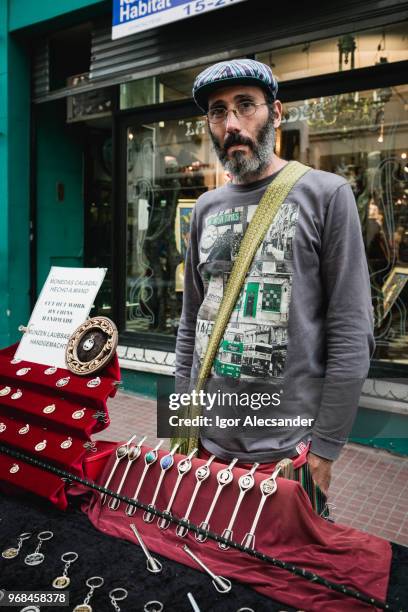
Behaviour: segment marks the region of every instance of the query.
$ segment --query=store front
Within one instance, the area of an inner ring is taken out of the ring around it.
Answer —
[[[408,367],[406,306],[408,301],[408,92],[407,75],[408,49],[406,16],[392,2],[386,11],[358,14],[353,21],[345,5],[336,15],[308,13],[301,32],[288,22],[283,12],[277,12],[275,26],[260,24],[255,13],[243,24],[246,2],[224,10],[239,26],[232,31],[227,42],[221,11],[115,41],[111,41],[109,19],[55,32],[36,44],[35,63],[37,70],[48,62],[50,76],[47,84],[34,75],[33,95],[36,136],[37,191],[35,195],[38,233],[35,248],[37,288],[41,286],[50,263],[108,267],[108,272],[93,312],[113,317],[121,331],[119,352],[126,386],[153,396],[157,379],[174,375],[174,349],[183,296],[183,263],[189,236],[189,220],[198,196],[228,180],[213,150],[204,118],[190,99],[193,77],[204,67],[224,57],[251,56],[270,65],[279,81],[279,97],[284,104],[284,119],[277,136],[277,154],[345,177],[355,193],[370,271],[375,319],[376,348],[370,376],[406,377]],[[71,151],[65,148],[56,176],[70,166],[69,180],[84,196],[73,201],[71,209],[84,229],[76,233],[64,255],[58,252],[59,230],[55,233],[54,254],[41,238],[58,218],[59,211],[50,212],[46,194],[47,173],[41,163],[52,150],[48,125],[53,120],[52,137],[70,143]],[[382,396],[368,391],[365,403],[369,411],[396,398],[384,392]],[[215,223],[208,238],[208,249],[224,240]],[[408,392],[397,392],[398,418],[405,414]],[[280,310],[284,295],[279,286],[272,296],[273,308]],[[61,61],[61,48],[78,46],[71,59]],[[263,347],[261,352],[278,368],[279,358]],[[75,74],[74,67],[85,65],[88,56],[89,69]],[[212,41],[199,35],[211,26]],[[239,219],[230,219],[230,231]],[[186,59],[184,49],[194,47]]]

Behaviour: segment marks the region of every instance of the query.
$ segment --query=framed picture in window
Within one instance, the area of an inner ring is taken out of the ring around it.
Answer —
[[[395,266],[385,281],[382,288],[383,300],[383,319],[385,318],[398,298],[405,286],[408,280],[408,267],[401,267]]]

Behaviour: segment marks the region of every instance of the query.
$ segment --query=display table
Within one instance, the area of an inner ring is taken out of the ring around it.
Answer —
[[[107,593],[114,588],[123,587],[129,590],[128,599],[118,603],[122,612],[140,612],[148,600],[161,600],[164,605],[164,611],[179,612],[191,612],[192,608],[187,598],[189,590],[193,594],[202,612],[235,612],[242,607],[250,607],[256,612],[294,611],[291,607],[276,602],[235,581],[230,594],[220,595],[215,591],[209,578],[200,572],[158,555],[163,567],[162,574],[154,575],[147,573],[143,553],[138,545],[105,535],[95,529],[79,508],[80,498],[64,513],[37,498],[10,498],[0,495],[0,550],[16,545],[17,535],[28,530],[34,532],[33,537],[24,543],[19,556],[14,559],[0,559],[0,587],[7,590],[52,590],[51,583],[55,577],[61,575],[64,565],[60,558],[63,553],[74,550],[80,557],[71,567],[69,573],[71,584],[69,588],[70,604],[65,608],[41,607],[41,611],[54,610],[70,610],[83,601],[88,590],[84,583],[88,577],[100,575],[106,580],[103,587],[96,590],[91,602],[94,612],[106,612],[114,610]],[[393,555],[388,600],[398,610],[408,610],[408,548],[392,544]],[[37,532],[50,529],[55,536],[42,546],[45,559],[41,565],[30,567],[24,563],[24,557],[35,549]],[[13,609],[20,610],[23,604]]]

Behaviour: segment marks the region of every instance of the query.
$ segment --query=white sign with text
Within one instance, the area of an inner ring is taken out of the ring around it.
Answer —
[[[218,9],[236,4],[246,0],[113,0],[112,23],[112,39],[116,39],[136,33],[144,31],[161,26],[190,17],[197,16]]]
[[[69,338],[78,326],[82,324],[87,318],[106,273],[106,268],[88,268],[52,267],[36,303],[25,332],[14,357],[25,361],[63,368],[66,368],[65,357],[65,349]]]

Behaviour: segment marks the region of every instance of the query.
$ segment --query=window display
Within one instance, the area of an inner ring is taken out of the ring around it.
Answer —
[[[175,334],[181,312],[183,280],[183,266],[188,240],[191,213],[196,200],[202,193],[219,185],[224,181],[224,173],[211,148],[205,120],[199,116],[128,128],[127,133],[127,245],[126,330],[131,331],[156,331],[166,334]]]
[[[278,143],[279,154],[288,159],[297,159],[315,168],[339,174],[348,180],[356,198],[366,250],[371,282],[375,320],[376,349],[375,358],[407,362],[405,351],[407,336],[406,311],[408,300],[408,291],[405,283],[408,272],[408,164],[407,160],[408,98],[408,86],[402,85],[389,88],[384,88],[305,100],[286,104],[280,137]],[[273,309],[273,299],[270,305]]]

